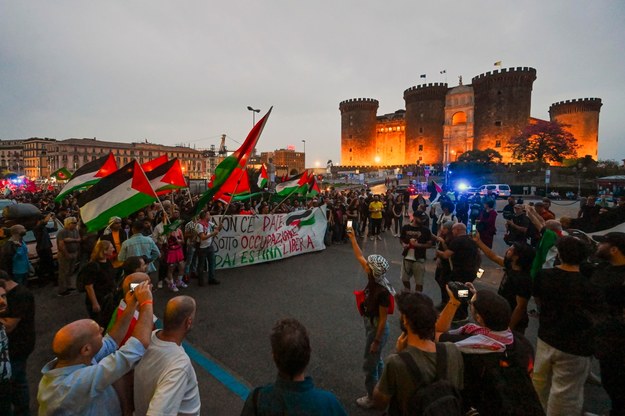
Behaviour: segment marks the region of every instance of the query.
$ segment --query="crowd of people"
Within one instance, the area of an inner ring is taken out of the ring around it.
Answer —
[[[0,414],[29,415],[29,402],[26,363],[35,346],[35,305],[27,277],[33,273],[24,239],[27,227],[34,231],[39,259],[38,284],[56,283],[60,298],[83,292],[88,318],[70,323],[57,331],[51,348],[56,358],[43,368],[37,396],[40,414],[201,414],[197,377],[181,344],[195,320],[196,304],[191,296],[175,296],[165,305],[161,329],[156,329],[151,290],[162,289],[177,293],[191,285],[218,285],[215,268],[215,250],[221,227],[212,215],[230,214],[249,215],[290,212],[326,204],[328,219],[326,244],[349,242],[367,279],[358,304],[366,334],[363,359],[365,394],[355,402],[364,409],[387,409],[390,415],[420,414],[426,406],[444,406],[446,414],[500,415],[522,405],[527,414],[570,415],[582,413],[584,384],[589,376],[592,356],[599,360],[603,385],[611,399],[613,415],[625,415],[625,294],[625,233],[610,233],[596,238],[597,246],[567,232],[575,224],[598,226],[623,218],[625,197],[613,208],[594,209],[592,197],[587,198],[576,219],[554,217],[548,198],[530,205],[511,197],[502,212],[505,224],[502,240],[510,247],[503,253],[493,251],[497,214],[494,199],[441,194],[432,200],[399,192],[389,184],[388,192],[377,196],[365,189],[327,190],[315,198],[274,202],[263,199],[231,204],[211,203],[195,217],[193,207],[198,198],[187,193],[174,194],[126,218],[111,217],[106,229],[89,233],[81,223],[76,200],[72,195],[57,205],[52,192],[14,194],[12,199],[37,206],[42,212],[34,221],[9,227],[0,251]],[[252,390],[241,414],[347,414],[342,404],[331,393],[317,388],[305,373],[311,353],[307,329],[295,319],[278,320],[271,334],[272,355],[279,374],[276,383]],[[386,277],[391,265],[381,254],[364,255],[358,239],[379,240],[385,231],[397,238],[401,249],[401,289],[397,292]],[[503,269],[499,291],[476,290],[472,283],[480,275],[482,254]],[[428,254],[433,252],[437,263],[433,278],[440,287],[441,303],[437,305],[423,292]],[[384,349],[389,340],[389,320],[396,306],[402,331],[393,353],[384,358]],[[538,309],[531,312],[540,320],[536,350],[524,336],[529,322],[528,303],[533,296]],[[55,274],[50,233],[57,230],[58,270]]]

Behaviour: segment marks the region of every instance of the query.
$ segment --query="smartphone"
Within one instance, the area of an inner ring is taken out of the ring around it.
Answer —
[[[476,225],[477,224],[472,224],[471,231],[471,235],[474,236],[475,236],[477,232]]]
[[[352,220],[348,220],[347,223],[347,228],[352,228],[352,224],[353,224]]]
[[[462,290],[458,290],[458,297],[461,298],[467,298],[469,295],[469,290],[467,289],[460,289]]]
[[[476,275],[478,279],[481,278],[484,272],[484,269],[480,268],[479,268]]]
[[[130,283],[130,292],[134,292],[134,289],[139,286],[139,283]]]

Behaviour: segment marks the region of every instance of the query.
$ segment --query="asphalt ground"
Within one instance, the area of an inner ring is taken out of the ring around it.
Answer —
[[[323,251],[293,257],[280,261],[218,271],[217,275],[222,284],[217,286],[198,287],[196,281],[179,293],[194,296],[198,305],[195,326],[187,338],[199,382],[203,415],[239,415],[244,398],[251,387],[272,382],[276,376],[269,343],[269,332],[278,319],[292,317],[301,321],[309,330],[313,352],[308,371],[318,387],[333,391],[351,415],[371,415],[380,413],[358,409],[354,400],[365,394],[362,358],[364,351],[364,329],[362,319],[357,311],[353,291],[362,289],[366,283],[365,276],[354,258],[349,244],[331,246]],[[63,325],[73,320],[87,317],[83,294],[64,298],[57,298],[55,287],[34,288],[37,307],[37,344],[28,364],[32,409],[36,413],[36,390],[40,377],[40,369],[52,358],[51,343],[54,333]],[[360,240],[365,255],[379,253],[391,261],[390,280],[397,289],[402,287],[400,277],[401,246],[391,232],[385,232],[382,241]],[[603,388],[586,384],[586,411],[600,413],[609,409],[609,402]],[[502,274],[496,265],[484,258],[484,275],[477,283],[478,288],[497,289]],[[440,301],[439,289],[433,279],[435,266],[431,250],[426,265],[425,293],[431,296],[436,304]],[[391,333],[383,355],[393,352],[395,340],[399,334],[399,317],[396,312],[389,320]],[[552,210],[559,216],[576,214],[578,205],[563,201],[552,204]],[[155,295],[155,314],[162,315],[166,301],[175,295],[165,290],[156,290]],[[506,247],[502,240],[504,227],[500,213],[497,223],[498,233],[495,238],[494,250],[502,255]],[[526,334],[535,346],[538,320],[532,318]],[[501,209],[506,201],[498,201],[497,208]],[[598,374],[598,364],[594,362],[594,371]],[[376,187],[373,192],[380,192],[382,187]]]

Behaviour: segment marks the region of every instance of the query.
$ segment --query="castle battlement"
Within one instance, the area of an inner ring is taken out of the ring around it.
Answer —
[[[563,114],[568,114],[591,111],[599,112],[602,105],[602,102],[600,98],[581,98],[577,99],[574,99],[557,102],[551,105],[549,109],[549,112],[552,117]]]
[[[339,110],[342,112],[347,111],[362,110],[377,111],[379,104],[378,100],[369,98],[358,98],[354,99],[350,99],[340,102],[339,106]]]
[[[429,83],[427,84],[423,84],[411,87],[404,91],[404,99],[406,100],[413,97],[436,99],[444,99],[447,93],[448,89],[448,83]]]
[[[520,73],[527,73],[525,74],[536,76],[536,69],[531,67],[511,67],[509,68],[502,68],[501,70],[497,70],[489,71],[473,77],[472,82],[490,77],[499,75],[499,76],[508,74],[512,74],[516,75]]]

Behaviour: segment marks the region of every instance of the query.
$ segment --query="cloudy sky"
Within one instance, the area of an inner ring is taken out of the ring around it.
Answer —
[[[262,109],[261,114],[275,106],[257,149],[264,151],[294,145],[300,152],[306,139],[307,165],[340,159],[340,100],[364,97],[380,100],[379,115],[404,108],[403,90],[422,82],[418,75],[427,74],[427,82],[446,81],[439,72],[445,68],[450,86],[456,85],[461,74],[467,84],[474,75],[495,69],[492,63],[501,60],[504,67],[531,66],[537,69],[532,102],[532,116],[547,119],[549,104],[571,98],[600,97],[604,102],[600,118],[600,159],[624,159],[622,115],[625,110],[625,1],[538,0],[534,1],[414,1],[324,0],[206,1],[22,1],[0,0],[0,139],[48,137],[58,138],[88,137],[127,142],[145,140],[165,144],[187,143],[200,149],[219,144],[221,133],[228,135],[227,146],[234,151],[252,126],[252,114],[246,106]]]

